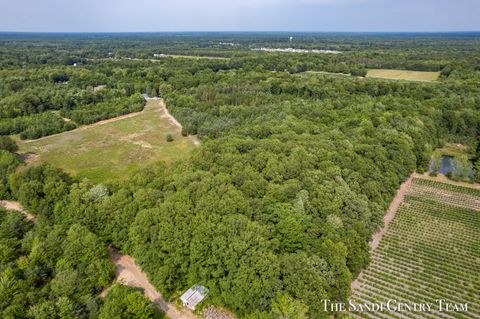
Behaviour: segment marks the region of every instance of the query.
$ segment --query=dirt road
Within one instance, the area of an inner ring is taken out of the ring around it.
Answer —
[[[173,319],[198,319],[200,318],[187,309],[181,310],[177,309],[174,304],[168,303],[149,281],[147,277],[136,263],[132,257],[119,254],[116,250],[111,250],[111,256],[112,260],[116,266],[116,278],[115,280],[129,286],[142,288],[146,297],[150,300],[170,318]],[[32,220],[34,224],[37,222],[36,217],[24,210],[20,202],[0,200],[0,205],[9,210],[15,210],[20,212],[26,216],[28,220]],[[102,298],[107,295],[108,289],[101,293]]]
[[[116,281],[117,281],[129,286],[142,288],[146,297],[150,300],[167,315],[170,319],[198,319],[200,318],[187,309],[179,310],[174,304],[167,302],[149,281],[147,277],[136,263],[132,257],[119,254],[116,250],[111,250],[111,257],[116,266]],[[106,291],[101,294],[105,296],[108,291]]]
[[[161,112],[161,117],[166,119],[180,130],[182,129],[182,125],[170,114],[167,108],[163,99],[159,98],[147,98],[147,103],[143,110],[139,112],[135,112],[104,120],[91,124],[78,127],[76,130],[87,130],[91,128],[122,120],[134,117],[143,114],[148,111],[157,109]],[[54,136],[63,134],[67,134],[71,131],[68,131],[59,133],[46,136],[38,139],[20,141],[26,144],[53,137]],[[201,143],[196,136],[189,136],[189,137],[194,145],[200,145]]]
[[[176,126],[177,128],[182,129],[182,125],[176,120],[176,118],[171,115],[166,107],[166,106],[163,100],[160,100],[159,104],[163,112],[162,117],[168,119],[170,123]]]
[[[168,121],[179,129],[182,130],[182,126],[180,122],[174,117],[171,115],[166,106],[164,101],[161,99],[159,99],[159,104],[162,111],[162,118],[166,118]],[[195,136],[191,135],[189,137],[192,141],[193,144],[197,146],[201,144],[200,140]]]
[[[371,242],[370,243],[371,250],[375,250],[388,229],[389,225],[394,218],[397,211],[400,205],[403,201],[406,193],[411,185],[415,174],[412,174],[400,187],[391,203],[387,212],[384,218],[384,226],[378,231],[374,234]]]
[[[18,202],[14,201],[10,201],[0,200],[0,206],[1,206],[8,210],[13,210],[18,211],[24,215],[25,215],[27,220],[31,220],[34,224],[37,223],[37,220],[35,216],[29,213],[23,209],[22,205]]]
[[[369,244],[371,251],[375,250],[379,245],[381,240],[386,233],[390,224],[394,218],[399,207],[403,201],[406,194],[412,183],[414,177],[419,175],[413,173],[400,187],[390,205],[384,218],[384,223],[383,227],[374,234]],[[360,288],[360,281],[362,277],[363,272],[361,272],[357,278],[351,283],[351,289],[354,290]]]
[[[96,122],[92,124],[80,126],[75,130],[86,130],[90,128],[100,126],[105,124],[114,122],[134,117],[144,113],[147,109],[147,105],[142,111],[130,113],[116,117]],[[71,132],[69,131],[59,133],[50,135],[42,137],[38,139],[28,140],[24,140],[20,142],[22,143],[29,143],[34,142],[45,139],[51,138],[51,137]]]

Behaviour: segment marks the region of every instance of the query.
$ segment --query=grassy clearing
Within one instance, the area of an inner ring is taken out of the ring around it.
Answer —
[[[461,144],[457,144],[447,143],[444,147],[440,148],[434,150],[433,157],[438,156],[450,156],[455,157],[463,155],[465,155],[472,160],[475,156],[474,151],[471,150],[469,146]]]
[[[400,317],[398,312],[354,312],[350,314],[355,318],[416,318],[419,314],[421,318],[472,318],[480,316],[480,243],[478,232],[480,225],[480,196],[478,190],[420,179],[414,179],[401,206],[377,249],[373,251],[371,265],[363,271],[358,280],[359,284],[353,291],[352,299],[357,303],[379,303],[391,300],[408,303],[432,303],[432,311],[419,313],[412,311],[402,312]],[[469,303],[468,312],[451,313],[439,312],[437,299],[443,299],[450,303]]]
[[[226,60],[224,61],[230,60],[230,58],[224,57],[205,56],[195,55],[185,55],[167,54],[163,54],[163,55],[156,58],[165,58],[169,57],[173,58],[177,58],[196,59],[202,59],[221,60]]]
[[[413,71],[399,70],[379,69],[374,70],[369,70],[366,77],[373,78],[377,78],[397,80],[418,81],[429,82],[438,80],[439,76],[440,76],[440,72],[435,72]]]
[[[346,77],[350,77],[351,75],[352,74],[340,73],[331,72],[321,71],[306,71],[298,74],[303,75],[324,75],[333,76]]]
[[[154,162],[162,160],[168,162],[180,159],[195,148],[195,137],[182,137],[180,128],[172,123],[166,116],[160,100],[149,100],[144,111],[134,116],[108,122],[101,125],[95,124],[67,132],[32,141],[19,141],[20,153],[33,153],[37,155],[35,163],[47,162],[59,167],[75,176],[97,182],[126,177],[133,171]],[[174,142],[166,142],[166,134],[172,134]]]

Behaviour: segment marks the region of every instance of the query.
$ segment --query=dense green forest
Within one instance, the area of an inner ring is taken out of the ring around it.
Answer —
[[[448,142],[465,144],[477,154],[480,129],[480,39],[477,34],[445,35],[333,35],[297,34],[296,47],[341,50],[342,54],[328,55],[252,52],[255,47],[286,47],[291,45],[283,34],[270,34],[120,35],[101,37],[93,35],[0,35],[0,135],[20,134],[20,138],[37,138],[141,109],[145,103],[140,94],[163,97],[171,113],[183,124],[183,135],[198,135],[204,143],[186,160],[169,165],[158,163],[133,174],[128,180],[94,185],[86,179],[80,181],[47,164],[17,169],[21,162],[11,139],[0,139],[0,196],[19,200],[25,208],[36,214],[40,222],[34,226],[17,215],[1,213],[0,312],[4,318],[49,318],[50,313],[60,318],[110,318],[131,308],[145,313],[145,318],[159,317],[137,291],[117,285],[104,302],[96,295],[111,283],[114,268],[108,257],[108,244],[134,256],[158,289],[169,298],[197,283],[209,288],[208,303],[227,308],[242,318],[276,318],[294,308],[298,318],[327,318],[321,299],[347,300],[351,281],[370,261],[368,242],[380,224],[397,187],[415,170],[423,172],[429,164],[433,150]],[[368,68],[389,68],[441,71],[443,76],[434,84],[301,73],[305,71],[324,71],[360,75]],[[153,58],[156,53],[225,57],[229,60],[211,59]],[[234,46],[221,46],[220,42],[239,43]]]

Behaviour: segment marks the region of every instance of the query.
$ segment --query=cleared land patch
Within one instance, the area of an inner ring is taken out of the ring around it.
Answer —
[[[112,260],[116,266],[116,276],[115,280],[129,286],[136,287],[143,289],[144,294],[155,306],[165,313],[168,318],[173,319],[199,319],[199,317],[187,309],[177,309],[176,305],[165,300],[164,298],[150,282],[147,276],[135,262],[135,261],[131,256],[122,255],[118,252],[112,249],[110,252]],[[101,297],[103,298],[108,294],[108,289],[102,292]]]
[[[351,317],[360,318],[478,318],[480,314],[480,238],[478,231],[480,224],[480,190],[428,180],[414,178],[406,192],[405,196],[377,249],[372,251],[372,260],[368,268],[363,271],[353,287],[352,301],[358,304],[383,303],[393,300],[410,304],[417,303],[429,303],[433,305],[431,311],[417,311],[391,312],[387,310],[379,312],[350,312]],[[468,312],[447,312],[439,310],[437,299],[443,299],[450,303],[462,304],[468,303]]]
[[[175,58],[197,59],[204,59],[219,60],[223,60],[227,61],[231,59],[230,58],[224,57],[207,56],[195,55],[188,55],[170,54],[158,54],[154,56],[157,58],[164,58],[168,57]]]
[[[160,160],[170,162],[181,158],[187,154],[200,142],[193,136],[183,137],[179,125],[173,121],[161,99],[149,99],[144,111],[100,122],[71,131],[62,133],[31,141],[18,141],[21,154],[37,154],[37,160],[33,164],[47,162],[59,167],[72,174],[96,182],[119,178],[125,178],[134,170]],[[166,134],[172,134],[174,142],[166,142]]]
[[[367,77],[372,78],[379,78],[397,80],[420,81],[429,82],[439,80],[440,72],[411,71],[403,70],[378,69],[374,70],[368,70]]]

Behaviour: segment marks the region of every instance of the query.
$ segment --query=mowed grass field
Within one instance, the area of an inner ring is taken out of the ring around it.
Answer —
[[[480,318],[480,190],[429,180],[415,178],[409,188],[405,197],[378,248],[373,251],[371,264],[360,275],[357,286],[353,288],[352,300],[356,303],[385,303],[390,300],[406,303],[429,303],[433,305],[431,311],[417,312],[408,310],[404,312],[350,312],[353,318],[445,318]],[[446,311],[440,309],[438,299],[444,300],[451,305],[468,303],[468,310]]]
[[[33,153],[35,160],[30,165],[47,162],[63,169],[72,175],[98,182],[127,177],[133,171],[156,161],[161,161],[171,162],[187,155],[199,143],[194,136],[182,137],[180,128],[173,123],[166,115],[161,100],[149,100],[144,111],[133,116],[101,124],[97,124],[81,127],[75,130],[31,141],[19,141],[19,150],[21,154]],[[172,134],[174,142],[166,142],[166,134]]]
[[[430,82],[438,80],[439,76],[440,76],[440,72],[435,72],[413,71],[400,70],[378,69],[373,70],[368,70],[367,77],[370,78],[377,78],[397,80],[418,81]]]

